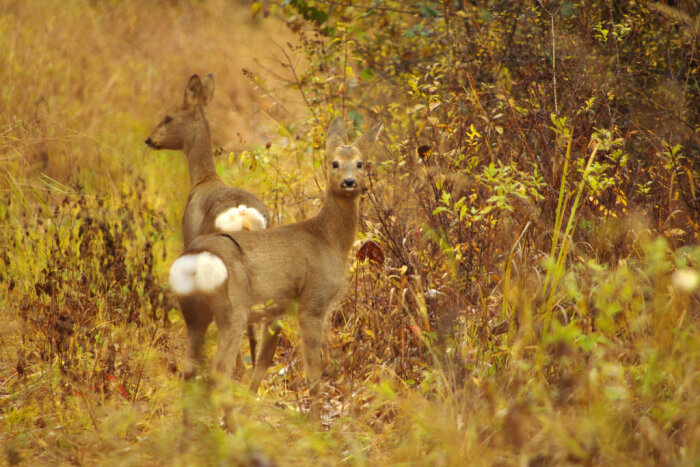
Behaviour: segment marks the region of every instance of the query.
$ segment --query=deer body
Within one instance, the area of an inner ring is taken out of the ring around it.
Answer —
[[[254,195],[244,190],[228,186],[214,173],[193,184],[186,205],[182,221],[183,240],[186,247],[199,235],[214,232],[234,232],[240,230],[257,230],[266,228],[268,215],[267,210],[263,203]]]
[[[320,418],[320,410],[316,401],[321,374],[321,348],[324,321],[342,289],[348,254],[356,236],[359,220],[359,200],[364,178],[363,161],[378,136],[381,127],[370,130],[353,145],[345,145],[345,127],[342,119],[336,119],[330,127],[327,138],[326,157],[329,161],[328,189],[323,205],[318,215],[308,220],[267,230],[201,236],[195,239],[187,250],[171,267],[171,285],[181,303],[191,300],[204,300],[212,304],[213,318],[219,329],[219,340],[213,368],[224,375],[230,374],[245,324],[265,318],[261,343],[250,384],[251,390],[256,391],[273,358],[279,327],[275,319],[288,310],[298,309],[304,359],[312,399],[311,418]],[[198,362],[201,356],[201,340],[206,327],[201,324],[200,311],[182,308],[187,326],[192,362]],[[259,304],[273,304],[261,312],[253,313],[250,308]],[[212,273],[226,270],[226,274]],[[201,262],[201,267],[190,266]]]

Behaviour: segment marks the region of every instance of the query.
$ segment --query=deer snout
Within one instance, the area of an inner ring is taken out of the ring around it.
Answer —
[[[149,147],[156,150],[161,149],[161,146],[155,141],[150,137],[149,137],[145,140],[145,144]]]
[[[356,180],[353,178],[344,178],[341,184],[341,187],[346,188],[354,188],[358,185],[357,184]]]

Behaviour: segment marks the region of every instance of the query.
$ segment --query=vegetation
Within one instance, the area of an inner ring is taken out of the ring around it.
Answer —
[[[513,1],[435,2],[289,0],[285,2],[86,0],[68,2],[0,0],[0,108],[1,220],[0,439],[7,464],[363,464],[367,463],[525,465],[573,464],[696,465],[700,455],[700,81],[698,2]],[[256,401],[239,383],[200,381],[184,387],[181,378],[185,326],[167,287],[167,269],[181,250],[179,221],[189,181],[181,154],[149,151],[142,142],[167,108],[176,106],[190,74],[214,72],[218,87],[209,109],[218,170],[227,182],[262,195],[278,225],[306,218],[318,209],[323,186],[323,134],[335,115],[344,115],[358,133],[380,120],[386,128],[370,171],[373,186],[364,197],[360,239],[349,266],[347,291],[331,316],[326,346],[322,427],[306,421],[307,401],[295,319],[286,321],[276,360]],[[195,425],[183,432],[182,409],[195,412]],[[232,420],[220,421],[231,408]]]

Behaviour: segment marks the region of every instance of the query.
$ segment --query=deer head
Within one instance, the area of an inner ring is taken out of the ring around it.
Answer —
[[[203,111],[213,96],[215,88],[214,76],[210,73],[204,79],[200,79],[198,75],[192,75],[185,88],[183,104],[180,108],[168,113],[152,132],[145,142],[150,147],[155,149],[186,150],[193,142],[202,129],[206,129],[208,134],[208,124]]]
[[[327,178],[329,194],[340,197],[351,197],[361,194],[366,188],[366,169],[367,158],[382,129],[382,124],[377,125],[364,133],[358,140],[351,144],[346,144],[346,133],[345,122],[341,117],[337,117],[331,124],[327,133],[326,142],[326,152]]]

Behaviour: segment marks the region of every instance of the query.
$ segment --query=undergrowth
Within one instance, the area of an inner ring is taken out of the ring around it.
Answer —
[[[0,438],[7,464],[293,464],[546,465],[555,464],[694,465],[700,457],[700,249],[698,244],[698,46],[697,7],[685,1],[677,8],[655,3],[565,2],[364,2],[353,7],[337,2],[210,2],[166,2],[0,2],[0,46],[11,52],[2,58],[0,104],[1,225]],[[179,103],[179,91],[190,74],[213,71],[218,81],[210,112],[217,167],[224,180],[262,195],[278,225],[309,217],[318,209],[323,188],[323,134],[334,116],[343,115],[358,134],[379,120],[386,128],[370,168],[371,188],[363,199],[360,236],[349,263],[347,290],[329,320],[324,350],[323,421],[320,427],[306,421],[307,396],[294,319],[286,320],[276,359],[256,399],[239,382],[181,381],[185,327],[166,286],[168,266],[180,251],[179,220],[188,186],[183,155],[147,152],[142,142],[165,108]],[[185,430],[182,411],[192,411],[195,423]]]

